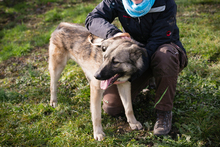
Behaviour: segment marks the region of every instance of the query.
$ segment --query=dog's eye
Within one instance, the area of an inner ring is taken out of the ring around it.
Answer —
[[[112,61],[113,64],[119,64],[120,63],[117,59],[113,58]]]
[[[107,48],[106,46],[102,46],[102,51],[105,52]]]

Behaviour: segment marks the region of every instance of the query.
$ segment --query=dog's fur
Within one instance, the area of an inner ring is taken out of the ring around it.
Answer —
[[[100,88],[100,80],[106,80],[111,78],[111,81],[108,86],[112,84],[116,81],[122,83],[117,85],[119,92],[121,98],[125,109],[127,120],[130,125],[131,129],[141,129],[142,125],[136,119],[133,113],[130,89],[132,85],[128,81],[133,73],[134,74],[137,70],[143,66],[143,55],[147,57],[147,52],[130,39],[124,39],[120,36],[104,40],[96,36],[90,34],[90,32],[85,28],[79,25],[75,24],[62,22],[51,35],[49,49],[49,69],[51,81],[50,86],[51,94],[50,105],[56,108],[57,104],[57,83],[64,68],[68,60],[68,59],[72,59],[80,65],[84,72],[90,84],[90,98],[91,106],[90,106],[92,117],[94,136],[95,139],[99,141],[103,139],[105,134],[102,129],[101,120],[101,103],[103,92],[104,90]],[[126,33],[121,36],[129,36]]]

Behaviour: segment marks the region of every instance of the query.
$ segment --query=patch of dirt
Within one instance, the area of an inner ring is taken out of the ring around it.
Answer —
[[[42,14],[49,10],[53,8],[55,4],[50,2],[39,4],[35,4],[37,3],[33,1],[26,1],[26,4],[31,6],[25,10],[25,12],[22,10],[17,10],[17,12],[12,12],[14,13],[7,12],[3,9],[0,10],[0,30],[2,30],[4,28],[12,28],[17,24],[19,24],[29,22],[31,23],[32,19],[34,20],[37,19],[33,16],[37,14]],[[13,7],[21,2],[25,2],[25,0],[14,1],[14,0],[9,1],[5,0],[6,1],[2,2],[2,5],[4,5],[7,7]],[[25,17],[22,16],[26,15],[25,16]]]
[[[48,53],[46,49],[48,48],[48,44],[47,44],[42,47],[36,47],[27,55],[20,57],[12,57],[7,60],[4,61],[0,63],[0,79],[4,79],[6,77],[16,77],[20,75],[21,74],[19,71],[25,68],[29,69],[29,64],[31,61],[31,63],[35,62],[37,64],[33,64],[32,63],[31,68],[37,69],[38,67],[37,63],[43,62],[47,62],[48,58]]]

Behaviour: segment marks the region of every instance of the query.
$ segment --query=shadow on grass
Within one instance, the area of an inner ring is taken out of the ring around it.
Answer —
[[[210,61],[215,63],[216,62],[220,60],[220,48],[218,48],[216,52],[210,57]]]
[[[29,14],[40,14],[44,13],[51,7],[51,3],[48,3],[44,4],[43,2],[39,3],[33,1],[21,0],[5,0],[0,2],[0,9],[1,7],[0,14],[0,30],[4,29],[2,28],[10,29],[14,27],[19,24],[23,23],[24,22],[28,22],[31,18],[30,19],[31,15]]]
[[[192,3],[199,4],[204,4],[202,5],[211,4],[220,4],[220,1],[216,0],[193,0]]]

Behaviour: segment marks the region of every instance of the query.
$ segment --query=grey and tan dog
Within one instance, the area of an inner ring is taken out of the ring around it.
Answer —
[[[76,24],[62,22],[51,35],[49,49],[49,69],[51,81],[50,86],[51,94],[50,105],[56,108],[57,104],[57,83],[64,68],[68,60],[72,59],[78,63],[81,67],[85,74],[90,84],[90,106],[92,117],[94,137],[97,140],[102,141],[105,135],[102,128],[101,121],[101,102],[103,93],[106,88],[110,86],[114,83],[118,83],[117,85],[125,110],[126,117],[131,129],[142,129],[141,123],[137,121],[133,113],[132,103],[131,98],[131,91],[130,93],[131,85],[129,81],[132,74],[134,74],[137,70],[143,66],[143,55],[147,56],[146,50],[138,46],[135,42],[130,39],[124,39],[120,36],[129,36],[129,34],[125,33],[118,37],[115,37],[105,40],[96,36],[92,35],[86,28]]]

